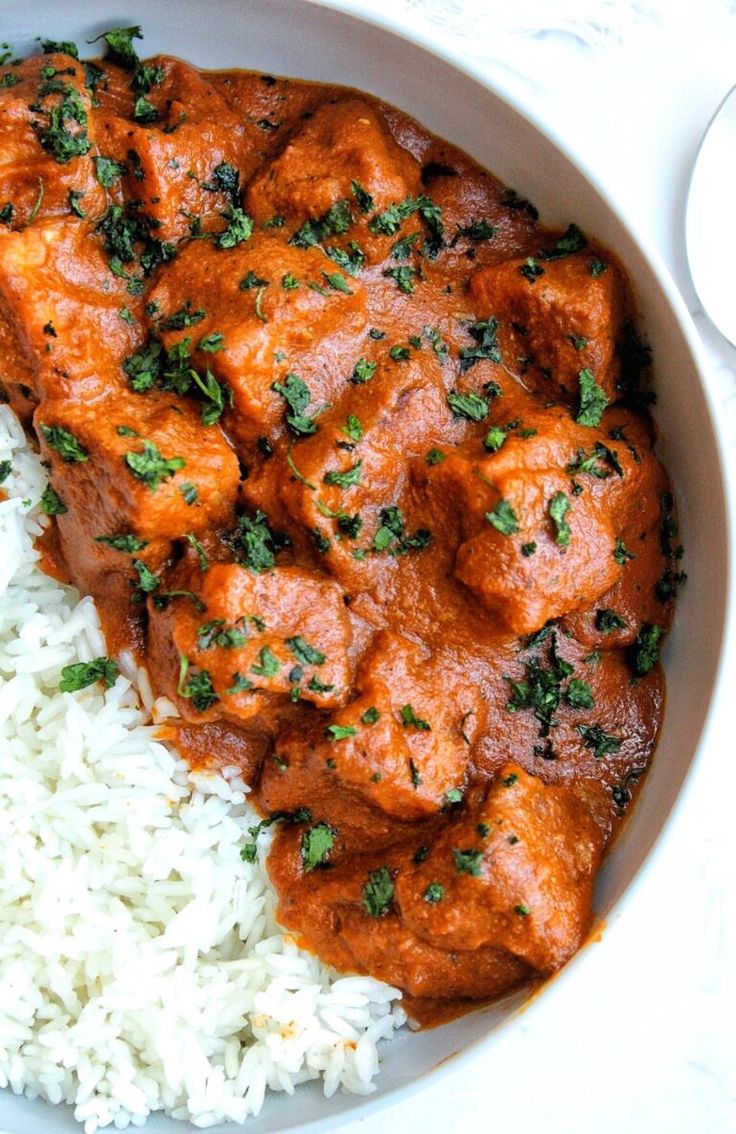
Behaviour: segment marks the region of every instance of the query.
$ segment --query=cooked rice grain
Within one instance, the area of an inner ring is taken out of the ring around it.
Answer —
[[[106,693],[97,685],[72,695],[58,693],[60,668],[106,652],[93,602],[41,573],[33,541],[44,529],[37,505],[47,478],[10,410],[0,406],[0,458],[13,461],[0,506],[0,889],[0,1086],[70,1105],[88,1133],[109,1124],[122,1128],[160,1110],[202,1126],[259,1113],[267,1090],[292,1092],[299,1083],[321,1077],[326,1096],[339,1089],[364,1094],[375,1090],[379,1043],[405,1021],[397,990],[365,977],[341,977],[298,946],[275,922],[273,895],[262,863],[243,863],[239,851],[256,817],[236,767],[221,774],[193,776],[177,754],[156,739],[155,722],[170,716],[173,708],[163,697],[157,703],[129,666]]]

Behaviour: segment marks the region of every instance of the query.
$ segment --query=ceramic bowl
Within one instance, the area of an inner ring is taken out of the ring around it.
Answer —
[[[33,50],[37,35],[82,43],[110,27],[142,24],[145,36],[141,54],[172,53],[203,67],[237,67],[347,85],[366,90],[407,111],[434,132],[460,146],[507,184],[535,203],[547,225],[565,227],[571,220],[618,254],[630,276],[646,334],[655,358],[661,455],[671,472],[679,508],[689,583],[683,590],[674,627],[664,652],[668,686],[667,708],[657,753],[641,798],[601,873],[595,900],[599,924],[625,912],[627,891],[647,867],[697,755],[717,678],[728,595],[727,551],[729,540],[722,459],[697,353],[696,338],[682,300],[654,252],[641,247],[600,186],[566,154],[559,140],[457,60],[367,15],[363,18],[304,0],[80,0],[66,6],[39,0],[5,0],[2,7],[2,38],[12,42],[18,54]],[[487,1047],[487,1066],[492,1074],[493,1046],[520,1026],[520,1011],[527,997],[523,993],[436,1029],[412,1035],[405,1030],[385,1048],[377,1094],[368,1099],[341,1095],[325,1100],[316,1084],[298,1090],[296,1097],[275,1096],[247,1126],[250,1134],[313,1128],[321,1131],[420,1088],[450,1059]],[[80,1130],[70,1111],[0,1092],[0,1129],[5,1134],[46,1134]],[[543,1013],[548,998],[563,996],[587,959],[584,949],[524,1012]],[[158,1116],[147,1127],[157,1134],[183,1134],[192,1127]],[[216,1126],[214,1134],[231,1134],[234,1126]]]

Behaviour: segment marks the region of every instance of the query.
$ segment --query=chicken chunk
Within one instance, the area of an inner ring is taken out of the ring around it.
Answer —
[[[419,168],[413,157],[395,142],[378,111],[356,97],[321,105],[275,159],[266,165],[251,181],[246,192],[246,207],[258,223],[280,214],[297,223],[322,216],[339,200],[352,201],[357,214],[362,208],[380,211],[417,193],[419,189]],[[359,190],[371,199],[370,206]]]
[[[96,139],[89,92],[85,85],[83,65],[69,56],[56,53],[26,59],[21,65],[3,68],[0,84],[0,214],[8,227],[23,229],[32,221],[70,212],[70,200],[92,215],[99,214],[105,208],[105,193],[96,178],[92,156]]]
[[[602,855],[603,832],[571,789],[547,785],[510,764],[503,769],[481,808],[442,830],[421,862],[402,868],[396,876],[395,899],[406,927],[423,940],[441,949],[462,951],[494,946],[514,955],[544,976],[556,971],[579,947],[590,924],[593,882]]]
[[[356,676],[357,697],[304,737],[300,730],[279,738],[275,760],[265,766],[260,792],[268,811],[294,809],[306,798],[320,800],[312,809],[314,816],[338,824],[345,837],[353,824],[360,830],[365,805],[374,812],[373,830],[382,831],[376,811],[394,822],[417,820],[437,813],[451,793],[462,791],[470,745],[479,727],[481,697],[478,689],[467,684],[455,662],[441,654],[429,655],[429,651],[399,635],[381,631],[361,660]],[[449,694],[438,700],[436,690],[441,681]]]
[[[160,69],[162,77],[146,98],[158,118],[144,124],[113,114],[99,114],[99,144],[101,151],[124,165],[126,194],[140,202],[140,210],[153,221],[158,240],[175,241],[195,232],[221,229],[230,205],[239,206],[239,166],[253,147],[246,140],[244,126],[225,101],[203,75],[194,68],[178,61],[159,57],[152,60],[148,66]]]
[[[371,381],[346,386],[349,393],[320,418],[318,431],[293,445],[288,456],[283,451],[265,463],[245,482],[244,493],[253,506],[265,506],[275,495],[280,498],[283,522],[291,527],[296,519],[310,545],[320,548],[320,562],[353,594],[371,587],[380,575],[393,570],[399,558],[411,550],[422,550],[422,538],[400,507],[409,466],[396,460],[396,453],[423,454],[435,438],[454,429],[436,359],[399,363],[391,361],[385,348],[382,353],[369,351],[354,364],[352,373],[367,373],[376,368]]]
[[[298,249],[265,234],[227,250],[197,243],[188,244],[152,291],[151,299],[158,307],[160,331],[167,348],[188,338],[193,344],[193,360],[231,388],[238,417],[237,435],[251,442],[278,429],[286,414],[300,412],[305,418],[316,413],[350,375],[350,362],[366,322],[364,286],[338,273],[343,289],[334,287],[327,278],[336,266],[317,249]],[[308,384],[308,396],[300,411],[289,410],[288,398],[272,388],[276,382],[287,388],[290,374],[298,365],[300,379]],[[330,335],[330,352],[321,351],[321,342]],[[302,423],[301,432],[310,428]]]
[[[196,589],[196,602],[191,602],[179,578],[176,589],[183,597],[157,611],[155,600],[151,612],[150,641],[159,681],[180,706],[183,715],[196,719],[217,703],[212,713],[250,721],[277,698],[287,701],[305,701],[327,709],[345,703],[350,685],[351,672],[348,657],[350,626],[339,586],[299,567],[280,567],[259,575],[238,564],[213,563],[195,580],[185,582]],[[197,693],[204,683],[208,693],[204,703]]]
[[[422,836],[417,832],[415,843],[405,844],[388,852],[387,860],[376,860],[375,854],[354,855],[328,862],[329,868],[305,871],[300,845],[305,833],[287,827],[278,833],[275,847],[268,861],[269,874],[279,894],[278,920],[298,935],[303,944],[342,972],[369,972],[373,977],[400,986],[416,1003],[407,1005],[412,1015],[423,1006],[429,1010],[453,999],[479,1000],[492,998],[534,975],[530,966],[500,947],[481,947],[473,953],[446,949],[428,942],[401,921],[391,900],[397,870],[420,849],[416,844]],[[389,899],[388,906],[376,907],[373,903],[374,893]]]
[[[119,392],[90,404],[84,401],[41,402],[34,420],[44,457],[50,460],[54,484],[69,510],[83,517],[90,538],[127,533],[139,541],[169,540],[203,532],[227,523],[234,510],[240,471],[235,455],[218,426],[203,426],[195,409],[165,394],[151,393],[144,397]],[[63,533],[63,515],[59,522]]]
[[[476,312],[481,318],[496,317],[502,324],[499,340],[507,366],[523,373],[525,383],[533,385],[544,398],[561,398],[573,403],[579,398],[581,369],[589,371],[611,401],[615,400],[620,363],[617,353],[625,318],[625,290],[622,272],[613,262],[600,260],[587,250],[545,262],[514,259],[479,269],[471,278],[468,291]]]
[[[642,484],[651,471],[644,462],[650,442],[642,442],[641,452],[601,430],[572,424],[564,410],[548,411],[544,414],[527,414],[522,421],[493,425],[485,445],[496,450],[480,457],[476,441],[459,448],[434,469],[421,469],[428,495],[444,509],[452,508],[460,518],[461,542],[456,553],[455,575],[476,593],[501,624],[518,634],[532,633],[549,620],[590,606],[617,582],[624,567],[621,544],[635,526],[651,522],[643,513]]]
[[[19,381],[28,382],[28,371],[33,372],[36,397],[66,393],[92,400],[123,381],[120,366],[123,357],[132,352],[141,335],[135,315],[141,304],[128,294],[126,281],[113,276],[100,244],[92,238],[89,226],[75,217],[45,220],[25,230],[0,236],[0,310],[26,364]]]

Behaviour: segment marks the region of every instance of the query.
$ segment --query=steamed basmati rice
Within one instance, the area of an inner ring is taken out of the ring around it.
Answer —
[[[0,1086],[71,1105],[88,1134],[111,1123],[120,1129],[159,1109],[200,1126],[259,1113],[266,1090],[293,1092],[298,1083],[322,1077],[325,1092],[370,1093],[378,1067],[377,1045],[405,1021],[397,990],[366,977],[341,977],[298,946],[275,922],[273,896],[262,861],[269,836],[261,835],[259,862],[242,862],[239,852],[256,817],[235,767],[216,775],[193,776],[178,755],[156,739],[156,724],[173,710],[164,699],[154,702],[146,677],[128,670],[107,692],[97,685],[73,694],[58,693],[60,667],[106,653],[93,602],[41,573],[33,543],[45,524],[37,505],[47,479],[12,413],[0,406],[0,459],[13,461],[0,506],[0,912]]]

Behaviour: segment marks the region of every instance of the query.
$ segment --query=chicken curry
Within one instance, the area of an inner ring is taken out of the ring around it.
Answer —
[[[133,28],[107,33],[103,62],[80,63],[74,44],[44,43],[38,56],[0,65],[0,375],[5,398],[37,441],[51,478],[42,503],[54,526],[45,550],[79,589],[95,597],[112,654],[130,650],[180,715],[170,733],[192,766],[240,766],[274,840],[267,860],[283,923],[307,946],[338,969],[370,973],[403,989],[413,1016],[429,1022],[558,970],[589,931],[595,873],[652,757],[665,695],[659,653],[681,577],[674,507],[640,384],[650,357],[635,328],[630,288],[617,259],[572,224],[562,233],[541,228],[534,205],[393,107],[353,90],[240,71],[203,72],[173,58],[138,59]],[[67,676],[67,689],[116,672],[105,657]]]

